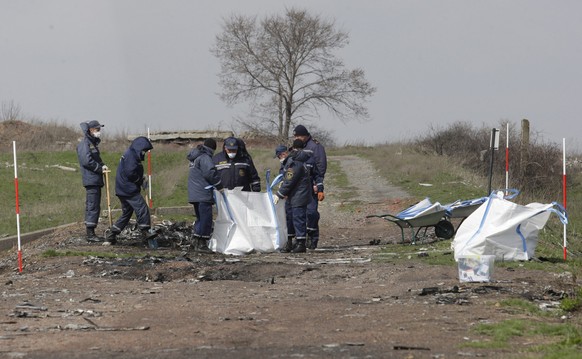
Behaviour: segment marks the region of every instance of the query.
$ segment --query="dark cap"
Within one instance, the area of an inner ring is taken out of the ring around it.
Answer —
[[[278,158],[282,153],[287,151],[288,150],[286,146],[284,145],[278,145],[275,150],[275,154],[274,158]]]
[[[98,121],[94,120],[90,120],[92,121],[88,121],[87,124],[88,128],[100,128],[105,126],[103,125],[101,125]]]
[[[224,143],[224,147],[229,150],[237,150],[238,148],[238,142],[235,137],[230,137],[226,139]]]
[[[299,139],[295,139],[292,145],[292,148],[295,149],[302,149],[306,146],[305,145],[303,141]]]
[[[212,149],[213,151],[216,150],[217,145],[215,140],[212,138],[208,138],[207,140],[206,138],[203,144],[203,145]]]
[[[293,131],[294,136],[308,136],[310,135],[308,131],[305,126],[301,125],[297,125],[294,130],[294,133]]]

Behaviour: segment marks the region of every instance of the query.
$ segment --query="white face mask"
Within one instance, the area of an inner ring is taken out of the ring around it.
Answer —
[[[100,138],[101,136],[101,132],[99,131],[95,131],[97,132],[93,132],[92,135],[94,138]]]
[[[282,163],[284,162],[286,158],[283,158],[279,159],[281,164]]]
[[[236,154],[237,153],[227,153],[228,157],[231,159],[235,158]]]

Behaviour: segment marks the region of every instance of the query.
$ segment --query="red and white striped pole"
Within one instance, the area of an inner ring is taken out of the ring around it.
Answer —
[[[563,206],[565,211],[567,207],[567,192],[566,169],[566,149],[565,138],[563,138]],[[567,258],[567,235],[566,231],[568,225],[564,224],[563,231],[563,257],[565,261]]]
[[[509,193],[509,143],[509,122],[505,125],[507,126],[506,135],[506,145],[505,158],[506,162],[505,171],[506,179],[505,188],[507,189],[506,194],[507,196]]]
[[[152,191],[152,171],[151,154],[151,150],[149,150],[148,153],[148,190],[149,204],[149,208],[151,209],[153,208]],[[150,131],[149,126],[147,130],[147,136],[149,140],[150,138]]]
[[[22,272],[22,258],[21,241],[20,226],[19,213],[20,215],[19,206],[19,197],[17,167],[16,144],[13,140],[13,147],[14,169],[14,174],[15,196],[15,206],[17,229],[17,234],[18,264],[19,272]]]

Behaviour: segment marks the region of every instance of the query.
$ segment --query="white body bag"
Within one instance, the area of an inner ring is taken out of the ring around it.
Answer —
[[[525,206],[513,203],[503,198],[503,193],[491,195],[485,202],[463,221],[456,234],[452,244],[456,261],[460,256],[481,255],[494,255],[497,260],[529,260],[534,256],[539,232],[545,225],[551,213],[556,213],[562,222],[567,225],[567,215],[563,207],[555,202],[549,204],[531,203]]]
[[[267,192],[243,192],[240,187],[232,190],[225,190],[223,194],[215,190],[215,196],[217,208],[217,216],[214,222],[214,231],[208,247],[213,251],[226,254],[241,255],[250,253],[254,251],[265,252],[273,252],[284,246],[287,240],[287,232],[285,208],[285,200],[281,200],[274,206],[272,188],[280,182],[281,177],[277,176],[271,185],[267,187]],[[269,174],[267,174],[267,185],[269,180]]]

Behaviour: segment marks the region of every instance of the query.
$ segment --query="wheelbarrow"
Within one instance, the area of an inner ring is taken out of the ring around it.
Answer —
[[[437,238],[450,239],[454,235],[455,231],[453,224],[447,219],[447,209],[438,203],[431,203],[428,197],[425,199],[397,214],[390,214],[368,215],[367,218],[375,217],[382,218],[397,225],[401,229],[402,242],[405,243],[405,229],[410,228],[411,232],[411,236],[410,240],[411,244],[416,244],[417,239],[422,239],[426,237],[426,233],[429,228],[434,227]],[[420,238],[419,233],[424,230]]]

